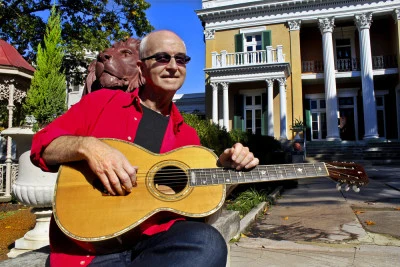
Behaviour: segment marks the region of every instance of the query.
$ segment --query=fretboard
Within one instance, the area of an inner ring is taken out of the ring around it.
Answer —
[[[202,186],[217,184],[232,184],[249,183],[262,182],[308,178],[312,178],[329,176],[325,163],[317,163],[292,164],[270,165],[260,165],[249,171],[240,171],[224,168],[211,168],[191,169],[189,170],[190,184],[192,186]]]

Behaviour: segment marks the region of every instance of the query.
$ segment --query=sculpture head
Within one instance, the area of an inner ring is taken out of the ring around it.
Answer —
[[[125,41],[121,41],[114,44],[110,47],[99,53],[97,59],[91,63],[88,69],[88,76],[87,76],[83,95],[102,88],[116,89],[120,89],[128,92],[132,91],[144,83],[144,79],[140,77],[137,64],[136,64],[139,57],[139,48],[140,40],[130,38]]]

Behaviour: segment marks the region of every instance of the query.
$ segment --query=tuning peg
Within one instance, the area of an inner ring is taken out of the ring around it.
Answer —
[[[341,186],[343,186],[339,183],[336,184],[336,189],[339,191],[341,191]]]
[[[344,189],[346,192],[350,190],[350,186],[347,184],[346,184]]]
[[[354,185],[352,187],[353,191],[357,193],[360,192],[360,188],[358,186]]]

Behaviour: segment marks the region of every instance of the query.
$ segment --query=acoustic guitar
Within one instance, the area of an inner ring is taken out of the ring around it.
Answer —
[[[60,167],[54,195],[53,210],[56,222],[62,231],[68,236],[76,240],[91,242],[102,241],[119,237],[137,227],[152,217],[160,213],[169,213],[195,218],[205,217],[217,211],[223,205],[226,195],[226,184],[233,184],[263,182],[320,177],[329,177],[341,184],[346,184],[353,187],[357,191],[359,187],[368,184],[368,178],[362,167],[353,163],[309,163],[270,165],[258,166],[250,170],[242,171],[216,167],[217,156],[209,149],[198,146],[188,146],[177,149],[164,154],[155,154],[137,145],[123,141],[111,139],[102,139],[106,143],[122,152],[134,166],[138,166],[137,185],[130,194],[122,196],[111,196],[105,192],[104,188],[97,177],[89,168],[85,162],[77,162],[66,164]]]

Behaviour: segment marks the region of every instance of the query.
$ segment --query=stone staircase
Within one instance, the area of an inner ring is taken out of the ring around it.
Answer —
[[[371,142],[361,141],[355,142],[357,141],[325,142],[306,142],[306,154],[305,161],[310,162],[317,162],[315,161],[324,162],[330,161],[353,162],[365,165],[389,165],[400,164],[400,141],[396,140],[396,141],[380,141]]]

